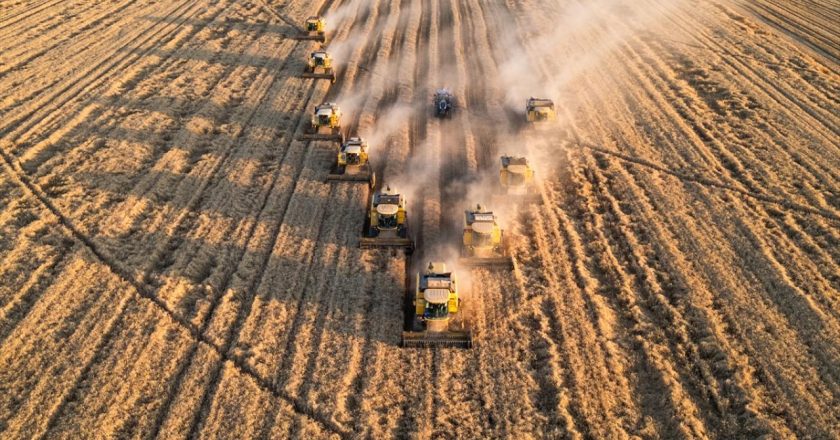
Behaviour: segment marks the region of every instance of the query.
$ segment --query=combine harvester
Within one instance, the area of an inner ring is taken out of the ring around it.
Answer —
[[[501,156],[501,165],[499,178],[499,182],[501,195],[495,196],[494,201],[501,203],[509,202],[520,203],[530,203],[541,204],[542,200],[535,179],[535,174],[526,157],[510,156]]]
[[[513,261],[508,252],[508,243],[503,231],[497,223],[497,218],[493,212],[483,208],[480,204],[474,209],[466,210],[465,214],[461,257],[459,261],[460,266],[472,268],[498,268],[513,269]]]
[[[413,317],[409,330],[403,331],[401,345],[405,348],[419,348],[442,347],[472,348],[472,334],[466,322],[459,312],[461,304],[455,274],[447,269],[446,264],[441,262],[430,262],[425,271],[417,274],[415,282],[415,289],[413,297]]]
[[[352,137],[342,144],[337,155],[337,161],[332,171],[327,177],[327,181],[346,181],[367,182],[372,189],[375,185],[375,175],[370,164],[368,154],[368,145],[361,137]]]
[[[324,18],[319,16],[309,16],[304,23],[304,32],[290,37],[299,40],[312,40],[322,42],[326,42],[326,22]]]
[[[555,106],[552,100],[548,99],[530,97],[526,103],[526,118],[527,122],[532,123],[539,122],[554,121],[556,118]]]
[[[385,190],[372,194],[364,231],[364,235],[360,240],[360,247],[364,249],[375,248],[386,248],[390,247],[403,248],[409,253],[413,252],[414,244],[408,234],[408,226],[406,210],[407,203],[405,197],[394,190],[390,186],[386,186]]]
[[[326,102],[316,107],[314,111],[309,129],[306,133],[298,138],[300,140],[321,140],[343,142],[344,137],[340,130],[340,126],[341,110],[337,104],[330,102]]]
[[[443,88],[437,90],[434,96],[435,116],[439,118],[452,118],[455,108],[455,104],[456,104],[454,95],[447,89]]]
[[[304,78],[328,79],[334,84],[336,80],[336,74],[332,64],[332,59],[328,52],[322,49],[311,53],[304,71],[300,76]]]

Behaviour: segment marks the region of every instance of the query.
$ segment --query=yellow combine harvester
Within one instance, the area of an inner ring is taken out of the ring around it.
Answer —
[[[409,330],[402,332],[402,346],[406,348],[447,347],[472,348],[472,335],[464,319],[455,319],[464,313],[459,313],[461,305],[455,273],[447,270],[446,264],[441,262],[430,262],[425,271],[417,274],[413,299],[413,306],[414,316]]]
[[[552,121],[556,119],[555,107],[553,101],[549,99],[538,98],[530,97],[526,103],[526,118],[528,122],[533,122]]]
[[[316,107],[313,114],[308,132],[298,138],[301,140],[329,140],[343,142],[344,138],[340,130],[340,119],[342,114],[338,105],[331,102],[326,102]]]
[[[372,189],[375,185],[375,175],[370,164],[368,154],[368,145],[361,137],[352,137],[342,144],[338,153],[336,165],[333,171],[327,177],[327,181],[355,181],[368,182]]]
[[[542,201],[535,181],[535,174],[526,157],[508,156],[501,156],[500,181],[500,186],[502,195],[499,198],[503,201],[509,201],[531,203],[538,203]]]
[[[488,267],[513,268],[513,262],[508,253],[507,242],[504,232],[497,223],[497,218],[492,211],[485,209],[479,204],[475,209],[465,210],[463,237],[463,244],[461,252],[460,265],[466,267]]]
[[[319,16],[309,16],[304,23],[304,29],[305,33],[297,38],[303,40],[312,40],[324,42],[326,41],[326,22],[324,18]]]
[[[408,236],[407,205],[405,197],[387,185],[384,191],[373,193],[365,225],[365,235],[360,240],[360,248],[397,247],[405,248],[408,252],[413,251],[414,243]]]
[[[336,80],[336,74],[332,64],[332,59],[328,52],[324,50],[319,50],[311,53],[304,71],[300,76],[304,78],[329,79],[333,84]]]

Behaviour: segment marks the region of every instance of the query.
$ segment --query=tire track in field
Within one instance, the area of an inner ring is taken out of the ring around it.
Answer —
[[[709,348],[709,347],[707,343],[705,342],[704,341],[704,345],[701,345],[701,349],[706,351],[707,353]],[[665,258],[665,260],[668,260],[668,258]]]
[[[753,390],[766,387],[765,395],[779,392],[796,394],[801,388],[798,384],[786,390],[786,383],[781,383],[772,375],[780,366],[802,355],[789,342],[784,345],[794,348],[781,355],[767,350],[777,344],[781,337],[780,333],[791,332],[788,328],[776,330],[780,311],[768,309],[767,299],[741,291],[743,279],[749,279],[750,275],[738,275],[736,280],[727,279],[726,267],[732,267],[739,272],[738,265],[733,266],[731,262],[721,262],[713,266],[707,264],[699,265],[697,272],[708,277],[710,286],[717,292],[714,297],[724,301],[716,301],[711,304],[722,316],[723,328],[727,333],[727,339],[736,339],[747,351],[750,365],[743,367],[744,361],[738,361],[746,373],[739,377],[746,377]],[[784,410],[786,400],[772,397],[764,398],[757,396],[754,405],[750,405],[751,411],[762,411],[761,416],[770,418],[775,428],[784,432],[790,427],[796,427],[798,423],[792,423],[786,414],[793,411],[789,408]],[[687,234],[681,231],[681,225],[674,232],[693,245],[693,249],[710,247],[703,241],[692,241],[691,237],[714,237],[720,233],[707,231],[701,234]],[[729,249],[714,249],[697,258],[713,261],[734,251]],[[752,331],[755,327],[754,322],[760,322],[773,328],[772,342],[767,341],[761,333]],[[698,218],[714,218],[721,215],[718,211],[704,212],[703,208],[696,204],[692,208]],[[715,243],[725,243],[743,241],[741,237],[719,237]],[[813,365],[813,360],[805,360],[799,359],[794,365],[808,366]],[[782,377],[797,377],[803,373],[786,371]],[[800,397],[792,398],[801,401],[801,405],[811,404],[810,400]],[[673,224],[687,225],[694,221],[684,219]],[[710,353],[704,343],[700,345],[702,352]],[[784,340],[791,341],[797,338],[786,334]],[[743,249],[747,244],[735,245],[734,249]],[[718,371],[726,372],[729,367],[723,362],[723,369]],[[778,422],[779,416],[785,418],[785,422]],[[712,207],[711,201],[705,201],[706,205]],[[803,377],[812,373],[804,373]]]
[[[0,29],[10,28],[12,26],[32,16],[37,16],[38,13],[52,6],[57,3],[59,3],[63,0],[47,0],[33,6],[31,5],[27,8],[21,8],[25,10],[0,18]]]

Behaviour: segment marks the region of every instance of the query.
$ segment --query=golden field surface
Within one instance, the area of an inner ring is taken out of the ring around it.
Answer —
[[[516,438],[773,438],[840,438],[840,12],[837,0],[2,0],[0,15],[0,438]],[[367,138],[377,178],[407,193],[415,254],[358,248],[370,190],[365,184],[324,182],[337,153],[335,143],[299,140],[315,104],[331,100],[342,106],[344,132]],[[526,154],[536,166],[542,202],[499,211],[515,263],[512,270],[457,268],[463,209],[489,196],[502,153]],[[407,280],[430,259],[449,260],[465,283],[464,312],[474,331],[474,349],[400,349]],[[317,42],[293,39],[306,16],[325,15],[328,41],[339,70],[337,83],[298,77]],[[524,103],[529,96],[549,97],[557,104],[558,120],[545,129],[524,126]],[[452,120],[434,118],[430,98],[437,88],[450,87],[459,101]]]

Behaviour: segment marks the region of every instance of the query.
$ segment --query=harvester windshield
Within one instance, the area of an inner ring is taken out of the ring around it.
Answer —
[[[361,159],[358,150],[354,152],[348,151],[345,154],[346,159],[346,163],[350,165],[357,165],[359,164]]]
[[[397,223],[397,219],[396,214],[381,214],[381,212],[379,216],[378,227],[381,229],[392,229],[397,228],[398,224]]]
[[[427,303],[424,313],[424,319],[431,320],[439,320],[448,318],[448,306],[446,303],[440,304],[435,304]]]

